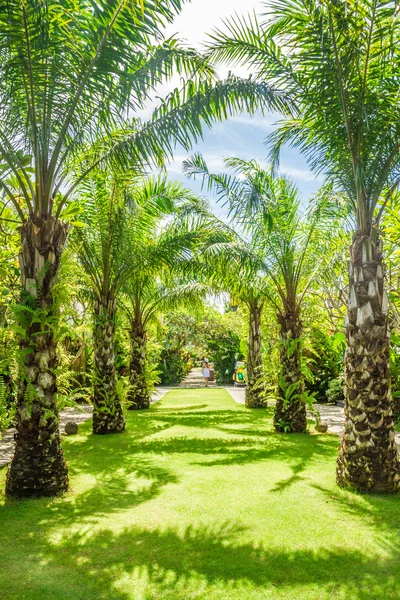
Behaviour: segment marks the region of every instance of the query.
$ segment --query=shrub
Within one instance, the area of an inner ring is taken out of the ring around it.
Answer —
[[[326,398],[329,403],[335,403],[344,401],[344,378],[342,374],[336,378],[329,381],[328,386],[326,393]]]

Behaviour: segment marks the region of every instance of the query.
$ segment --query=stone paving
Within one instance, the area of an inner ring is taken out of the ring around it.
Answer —
[[[204,379],[202,373],[202,368],[193,368],[179,385],[180,388],[201,388],[205,387]],[[208,387],[217,387],[215,379],[208,382]]]
[[[240,404],[245,404],[245,388],[243,387],[237,387],[231,386],[233,387],[226,387],[225,389],[232,397],[235,401],[236,402]]]
[[[85,404],[74,407],[67,407],[60,412],[60,432],[64,434],[66,422],[73,421],[79,425],[91,418],[94,406]],[[14,451],[14,438],[15,428],[9,428],[2,436],[0,440],[0,468],[7,464],[11,461]],[[154,393],[151,402],[153,404],[162,398],[169,390],[169,388],[157,388]]]

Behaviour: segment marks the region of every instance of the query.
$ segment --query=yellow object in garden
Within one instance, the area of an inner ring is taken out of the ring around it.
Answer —
[[[244,362],[239,361],[235,363],[235,368],[233,376],[234,384],[236,386],[241,385],[245,385],[246,381],[245,374],[245,366]]]

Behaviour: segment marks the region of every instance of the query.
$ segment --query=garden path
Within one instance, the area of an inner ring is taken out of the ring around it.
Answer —
[[[201,368],[192,368],[191,370],[183,380],[178,387],[185,388],[201,388],[205,386]],[[217,387],[215,379],[208,383],[208,387]]]
[[[65,407],[60,413],[60,430],[63,434],[67,422],[72,421],[78,424],[82,423],[91,418],[93,410],[93,405],[84,404],[77,407]],[[14,453],[14,438],[15,428],[9,428],[2,436],[0,440],[0,468],[9,463],[11,460]],[[154,393],[152,399],[152,403],[154,403],[161,399],[169,390],[169,388],[157,388]]]

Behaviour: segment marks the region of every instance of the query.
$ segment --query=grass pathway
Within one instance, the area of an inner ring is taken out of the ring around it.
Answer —
[[[338,437],[331,435],[275,435],[271,427],[272,410],[249,410],[234,401],[225,390],[173,390],[149,410],[128,414],[128,430],[123,434],[101,437],[90,434],[90,421],[81,426],[79,434],[62,441],[70,468],[72,492],[62,499],[10,503],[0,497],[0,596],[2,600],[277,600],[383,600],[400,598],[400,497],[368,497],[338,490],[334,481]],[[4,488],[5,469],[0,469],[0,488]]]

